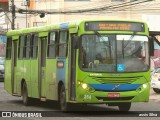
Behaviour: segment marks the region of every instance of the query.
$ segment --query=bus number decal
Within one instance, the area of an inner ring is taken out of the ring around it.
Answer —
[[[85,94],[84,97],[84,99],[89,100],[91,100],[91,95],[89,95]]]

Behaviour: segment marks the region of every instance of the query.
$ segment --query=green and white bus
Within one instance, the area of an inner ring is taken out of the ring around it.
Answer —
[[[70,110],[69,108],[70,103],[90,104],[106,104],[112,106],[118,106],[121,111],[129,111],[132,102],[146,102],[149,100],[150,82],[150,55],[153,51],[152,40],[149,39],[149,33],[147,24],[143,22],[139,21],[115,20],[103,20],[83,20],[75,22],[68,22],[60,24],[51,25],[40,27],[29,28],[18,30],[8,31],[7,36],[6,54],[5,63],[5,90],[12,95],[17,96],[21,96],[24,104],[28,106],[32,98],[36,98],[42,101],[52,100],[59,101],[62,111]]]

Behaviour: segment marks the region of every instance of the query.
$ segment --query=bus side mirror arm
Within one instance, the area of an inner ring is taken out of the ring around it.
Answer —
[[[71,39],[71,44],[73,49],[78,49],[79,47],[79,37],[77,36],[72,36]]]
[[[149,37],[149,52],[150,56],[154,56],[154,37]]]

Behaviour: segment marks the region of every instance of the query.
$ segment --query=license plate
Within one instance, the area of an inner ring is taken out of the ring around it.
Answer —
[[[109,93],[108,96],[110,98],[115,98],[120,97],[120,93]]]

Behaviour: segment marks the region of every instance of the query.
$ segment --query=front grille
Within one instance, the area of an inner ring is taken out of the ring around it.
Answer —
[[[122,92],[131,91],[135,91],[135,89],[127,90],[100,90],[96,89],[96,91],[103,92]]]
[[[114,84],[112,83],[117,84],[130,84],[136,81],[136,80],[141,78],[143,76],[138,76],[134,77],[93,77],[91,78],[102,84]]]
[[[118,101],[123,100],[130,100],[134,98],[134,96],[129,96],[131,97],[117,97],[113,98],[109,97],[95,97],[99,100],[108,101],[112,101],[117,100],[115,101],[120,100]]]

